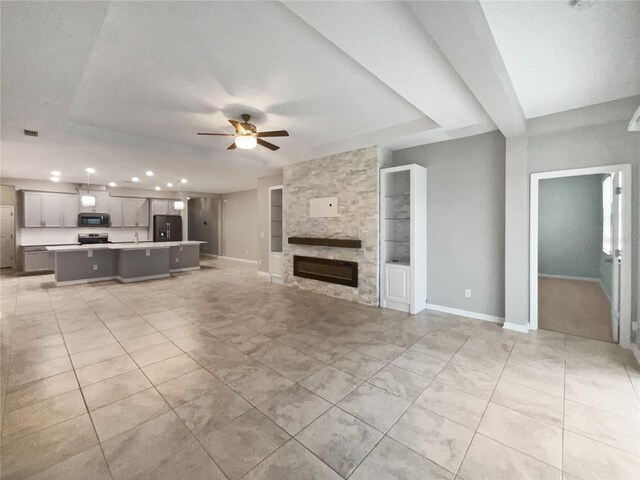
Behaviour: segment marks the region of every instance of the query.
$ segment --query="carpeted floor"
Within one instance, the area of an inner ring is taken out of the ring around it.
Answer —
[[[539,328],[585,337],[608,342],[613,342],[610,319],[610,303],[598,283],[590,281],[573,280],[544,277],[539,277]]]

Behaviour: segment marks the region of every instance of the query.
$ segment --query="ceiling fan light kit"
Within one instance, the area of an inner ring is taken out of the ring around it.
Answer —
[[[230,119],[228,120],[234,127],[236,131],[235,134],[200,132],[196,135],[217,136],[234,136],[236,140],[226,150],[235,150],[236,148],[247,149],[254,149],[258,144],[273,151],[277,151],[280,147],[261,139],[267,137],[284,137],[289,136],[288,132],[284,130],[275,131],[259,132],[254,124],[249,123],[251,116],[247,114],[242,114],[243,123]]]

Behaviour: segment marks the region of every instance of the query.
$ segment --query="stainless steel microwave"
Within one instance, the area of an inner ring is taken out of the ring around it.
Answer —
[[[80,213],[78,216],[78,227],[110,227],[110,215],[105,213]]]

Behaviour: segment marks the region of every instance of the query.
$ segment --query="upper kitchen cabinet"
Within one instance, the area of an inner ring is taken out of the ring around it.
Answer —
[[[78,221],[79,206],[78,201],[78,195],[74,194],[61,194],[62,216],[62,223],[64,227],[77,227]]]
[[[110,216],[111,227],[123,227],[123,219],[122,198],[118,197],[110,197],[110,204],[109,208]]]
[[[176,210],[174,207],[174,200],[162,199],[151,199],[151,218],[155,215],[179,215],[180,211]]]
[[[94,207],[86,207],[82,206],[81,201],[82,194],[86,195],[86,190],[80,192],[80,195],[77,196],[79,204],[79,212],[84,213],[110,213],[110,196],[108,192],[104,191],[91,191],[90,194],[96,198],[96,203]]]
[[[122,227],[149,227],[149,203],[148,199],[140,198],[122,198]]]
[[[23,227],[62,227],[62,207],[61,194],[56,193],[38,192],[23,192],[22,196],[23,218]]]

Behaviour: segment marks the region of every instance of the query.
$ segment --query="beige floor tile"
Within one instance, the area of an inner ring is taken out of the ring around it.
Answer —
[[[419,406],[473,430],[476,429],[489,401],[476,396],[434,381],[425,390],[415,401],[415,405]]]
[[[95,383],[97,383],[127,372],[139,369],[133,360],[127,355],[117,357],[75,370],[79,381],[82,387]]]
[[[562,429],[512,410],[490,402],[478,428],[478,433],[482,434],[557,468],[562,468]]]
[[[410,407],[389,432],[388,436],[401,443],[452,473],[457,471],[462,461],[473,436],[473,431],[456,423],[414,405]]]
[[[498,354],[493,351],[485,351],[481,352],[464,346],[452,357],[451,362],[467,368],[496,376],[500,376],[508,358],[508,352]]]
[[[252,409],[229,423],[201,438],[204,447],[230,480],[238,479],[250,470],[289,440],[290,436],[256,409]]]
[[[420,339],[420,336],[396,328],[392,328],[380,334],[375,338],[381,340],[406,348],[410,347]]]
[[[464,340],[459,341],[431,334],[428,334],[413,344],[410,349],[442,360],[449,361],[456,353],[464,343]]]
[[[413,402],[424,390],[431,381],[430,379],[393,365],[388,365],[368,380],[369,383],[385,390],[408,401]]]
[[[113,331],[113,335],[121,342],[132,339],[142,336],[150,335],[156,333],[157,331],[152,325],[148,324],[144,324],[124,329]]]
[[[193,439],[190,432],[174,412],[170,411],[136,427],[128,430],[105,441],[102,446],[108,464],[114,480],[123,480],[135,477],[172,457]]]
[[[370,341],[369,341],[367,345],[363,345],[357,348],[357,351],[378,359],[385,362],[389,362],[393,360],[405,351],[405,348],[379,339],[375,339]]]
[[[11,411],[4,416],[3,420],[2,436],[7,437],[12,436],[12,438],[4,441],[13,442],[18,436],[22,436],[63,422],[86,413],[86,408],[81,394],[79,390],[75,390]]]
[[[144,367],[185,353],[183,351],[171,342],[165,342],[165,343],[157,345],[130,353],[130,354],[133,359],[140,367]]]
[[[67,350],[65,344],[59,344],[57,345],[53,345],[41,347],[33,347],[16,351],[12,351],[11,364],[15,366],[23,366],[38,363],[57,358],[67,356]]]
[[[69,371],[63,373],[45,378],[32,383],[17,387],[8,391],[4,402],[5,414],[14,410],[75,390],[79,388],[74,371]]]
[[[182,354],[150,365],[142,368],[143,371],[148,378],[156,385],[160,384],[183,375],[202,367],[186,354]]]
[[[366,456],[380,440],[383,435],[378,431],[338,408],[334,407],[320,417],[298,434],[296,439],[328,465],[345,478],[349,476]]]
[[[83,367],[91,365],[107,360],[127,354],[120,344],[116,343],[110,345],[94,349],[71,355],[71,360],[75,369],[79,369]]]
[[[453,480],[454,475],[389,437],[385,437],[380,442],[366,458],[349,478],[355,480],[390,479],[415,480]]]
[[[498,377],[495,377],[489,374],[468,369],[455,364],[448,363],[441,371],[435,379],[439,383],[443,384],[486,399],[490,398],[498,381]]]
[[[193,400],[178,407],[175,410],[178,415],[184,422],[190,430],[194,432],[198,437],[202,437],[210,433],[221,426],[241,415],[252,408],[250,404],[234,392],[229,387],[225,387],[216,388],[207,392]]]
[[[1,454],[2,462],[2,477],[18,480],[25,479],[83,451],[97,445],[97,439],[92,425],[88,415],[82,415],[75,418],[48,428],[19,438],[14,441],[4,443]]]
[[[492,402],[546,422],[558,427],[562,428],[563,424],[563,398],[526,387],[501,379],[498,384],[495,390],[492,398]]]
[[[100,447],[96,446],[63,461],[29,478],[30,480],[110,480],[111,476]]]
[[[275,371],[265,366],[258,367],[260,368],[253,369],[245,375],[229,384],[230,387],[253,405],[258,405],[271,398],[280,392],[290,387],[294,384],[292,381]]]
[[[166,401],[174,408],[194,399],[211,390],[224,387],[224,383],[216,378],[205,369],[199,369],[161,384],[157,386],[158,391],[162,394]]]
[[[446,364],[444,360],[417,352],[412,350],[408,350],[393,360],[392,364],[431,379],[435,378]]]
[[[640,458],[578,434],[565,430],[564,437],[563,470],[579,478],[588,480],[595,479],[607,480],[612,479],[622,479],[637,480],[640,476]]]
[[[66,356],[36,364],[29,365],[16,368],[11,368],[8,381],[8,388],[12,388],[72,370],[72,366],[68,356]]]
[[[170,480],[187,479],[227,480],[222,472],[213,461],[202,447],[194,440],[189,440],[186,447],[181,450],[177,454],[146,471],[135,480]]]
[[[280,393],[274,397],[257,406],[258,409],[284,430],[291,435],[295,435],[314,420],[328,410],[331,406],[331,404],[302,387],[295,385],[290,388]]]
[[[520,385],[561,397],[564,397],[564,373],[563,369],[558,370],[539,368],[534,365],[525,363],[524,364],[508,361],[501,378]]]
[[[384,390],[367,383],[364,383],[354,391],[337,404],[338,407],[382,432],[387,432],[410,405],[410,402],[391,394]]]
[[[331,366],[329,366],[301,381],[300,385],[315,393],[326,400],[335,404],[358,387],[363,381]]]
[[[351,352],[334,362],[333,366],[353,376],[362,380],[366,380],[383,368],[387,363],[359,352]]]
[[[146,349],[163,344],[169,343],[169,340],[162,334],[157,332],[121,341],[122,347],[129,353],[131,353]]]
[[[634,419],[621,416],[570,401],[566,401],[564,411],[564,428],[592,439],[627,452],[633,455],[640,456],[640,424]]]
[[[466,480],[520,479],[525,480],[562,480],[562,472],[558,469],[480,434],[476,434],[470,446],[458,473],[459,478]]]
[[[152,385],[141,370],[137,369],[108,379],[104,381],[88,385],[82,388],[85,400],[89,410],[94,410],[112,403],[151,387]]]

